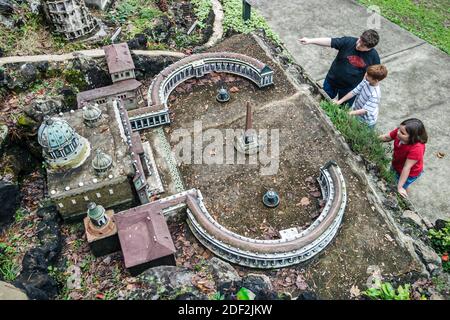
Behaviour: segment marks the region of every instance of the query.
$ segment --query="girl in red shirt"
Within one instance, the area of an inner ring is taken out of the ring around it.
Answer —
[[[389,133],[379,137],[381,141],[388,142],[394,140],[394,148],[392,164],[392,168],[395,173],[398,182],[397,189],[400,195],[404,197],[408,197],[407,189],[411,183],[415,181],[421,174],[423,170],[423,158],[425,150],[425,145],[428,139],[426,130],[423,124],[419,119],[412,118],[404,121],[400,124],[400,126]]]

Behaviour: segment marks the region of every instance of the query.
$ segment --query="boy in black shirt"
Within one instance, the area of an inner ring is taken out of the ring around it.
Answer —
[[[332,47],[338,50],[338,54],[332,64],[324,81],[323,88],[328,95],[333,99],[337,96],[341,98],[358,85],[363,79],[367,69],[371,65],[380,64],[380,59],[377,52],[374,48],[379,43],[379,34],[374,30],[367,30],[358,38],[352,37],[330,38],[302,38],[299,40],[301,44],[313,44]],[[347,102],[352,105],[354,98]]]

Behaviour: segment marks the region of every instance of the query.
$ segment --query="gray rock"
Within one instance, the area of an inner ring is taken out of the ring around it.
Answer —
[[[25,292],[18,288],[8,283],[1,281],[0,282],[0,300],[29,300]]]
[[[24,63],[20,68],[20,73],[25,82],[30,83],[34,82],[37,78],[38,74],[38,71],[35,66],[29,63]]]
[[[426,227],[424,223],[423,224],[422,219],[416,212],[409,210],[403,210],[401,218],[404,220],[409,223],[412,223],[424,229],[426,229]]]
[[[38,14],[40,13],[41,5],[41,4],[40,0],[27,0],[28,3],[32,13]]]
[[[195,273],[186,268],[171,266],[158,266],[147,270],[138,276],[139,288],[129,293],[125,298],[128,300],[141,300],[162,299],[194,299],[193,296],[197,300],[207,299],[207,296],[203,294],[193,286],[191,280]]]
[[[7,126],[3,124],[0,124],[0,155],[2,154],[3,146],[6,144],[9,131]]]
[[[19,205],[20,196],[19,189],[18,185],[5,181],[0,181],[0,225],[10,222],[13,219],[15,212]]]
[[[241,281],[241,277],[240,277],[235,269],[228,263],[214,256],[208,263],[210,265],[213,276],[219,291],[226,289]]]
[[[12,1],[8,0],[0,0],[0,14],[4,15],[5,16],[9,16],[13,14],[14,12],[14,6]]]
[[[247,276],[242,279],[242,286],[245,287],[250,290],[256,294],[260,292],[269,291],[273,291],[273,286],[268,276],[263,274],[248,274]]]
[[[65,107],[63,102],[65,98],[62,96],[53,96],[55,97],[50,97],[43,99],[37,99],[33,101],[30,105],[24,108],[24,111],[28,116],[37,121],[40,122],[42,121],[45,115],[51,116],[57,114],[61,112],[65,112],[67,111]]]
[[[441,267],[441,259],[437,253],[433,251],[430,247],[426,246],[423,242],[419,241],[415,241],[414,244],[415,251],[423,262],[423,263],[427,265],[430,264],[434,265],[438,267]],[[433,270],[429,270],[430,272]]]

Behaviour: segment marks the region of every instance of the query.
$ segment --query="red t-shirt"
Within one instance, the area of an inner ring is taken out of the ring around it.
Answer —
[[[419,142],[414,144],[406,144],[400,143],[400,140],[397,135],[398,127],[389,133],[389,134],[392,139],[394,139],[394,148],[392,164],[393,168],[401,175],[406,159],[417,160],[417,161],[413,166],[410,171],[409,176],[414,177],[418,176],[422,172],[423,168],[423,158],[425,150],[425,144]]]

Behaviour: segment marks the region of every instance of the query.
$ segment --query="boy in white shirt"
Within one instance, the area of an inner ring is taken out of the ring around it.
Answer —
[[[379,83],[381,81],[387,76],[387,68],[383,65],[380,64],[374,65],[368,67],[365,77],[358,85],[358,86],[351,91],[335,103],[340,105],[349,100],[356,95],[357,96],[349,114],[357,116],[371,128],[374,128],[377,120],[381,95]]]

